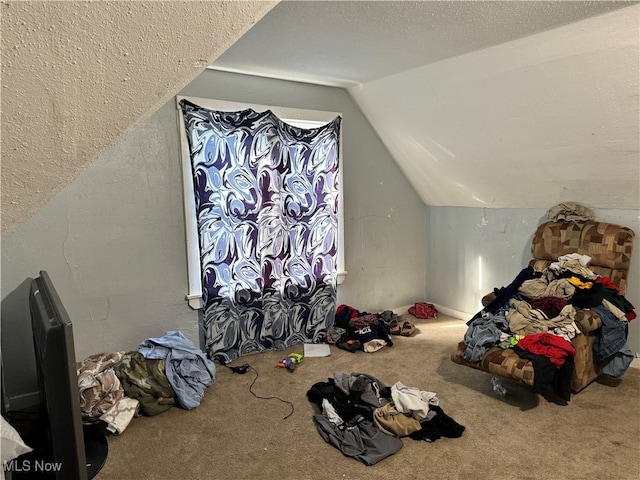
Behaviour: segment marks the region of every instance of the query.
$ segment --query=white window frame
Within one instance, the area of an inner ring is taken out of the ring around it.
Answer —
[[[184,203],[188,273],[188,292],[185,298],[192,309],[200,309],[204,307],[202,299],[203,294],[199,243],[192,167],[183,114],[180,103],[183,99],[205,108],[221,111],[238,111],[250,108],[258,112],[270,110],[286,123],[303,128],[315,128],[326,124],[342,114],[338,112],[311,110],[238,102],[207,98],[183,96],[176,96],[176,106],[178,113],[178,124],[181,147],[181,159]],[[337,263],[337,283],[341,284],[346,276],[344,257],[344,237],[343,182],[343,169],[342,138],[339,147],[340,168],[338,174],[339,189],[338,196],[338,240]]]

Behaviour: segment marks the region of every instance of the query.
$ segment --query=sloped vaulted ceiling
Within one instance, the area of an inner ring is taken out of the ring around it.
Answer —
[[[638,6],[634,6],[394,75],[349,89],[426,204],[487,207],[547,208],[561,202],[576,201],[595,208],[640,209],[640,179],[638,86],[638,35],[639,19]]]
[[[74,178],[95,158],[184,87],[232,44],[278,2],[263,1],[105,1],[80,2],[60,1],[2,1],[2,234],[3,238]]]
[[[637,2],[571,1],[467,1],[374,2],[282,2],[213,63],[213,68],[347,88],[425,203],[431,205],[524,208],[547,208],[563,201],[577,201],[595,208],[640,209],[640,179],[638,81],[640,8]]]

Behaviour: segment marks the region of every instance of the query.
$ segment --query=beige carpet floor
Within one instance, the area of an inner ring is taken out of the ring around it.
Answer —
[[[547,402],[524,385],[503,381],[508,393],[504,398],[493,393],[489,374],[454,364],[448,356],[467,328],[463,321],[444,316],[427,320],[417,319],[407,314],[406,318],[415,322],[417,330],[413,337],[393,337],[394,345],[374,353],[352,353],[332,347],[329,357],[305,358],[293,373],[277,367],[277,363],[287,352],[303,353],[302,344],[287,350],[242,357],[233,364],[249,363],[253,369],[242,376],[222,366],[217,367],[216,379],[198,408],[188,411],[176,407],[157,416],[135,418],[121,436],[109,436],[109,456],[97,480],[126,479],[198,479],[349,480],[399,479],[552,480],[587,479],[640,480],[640,370],[630,368],[621,381],[598,380],[573,397],[567,407]],[[461,438],[442,438],[432,443],[405,438],[403,448],[396,454],[373,466],[367,466],[345,455],[322,440],[311,421],[316,408],[305,397],[312,384],[332,378],[334,372],[367,373],[390,385],[400,380],[405,385],[436,393],[444,412],[466,428]],[[255,395],[266,397],[280,397],[293,405],[275,399],[257,399],[249,392],[252,382]]]

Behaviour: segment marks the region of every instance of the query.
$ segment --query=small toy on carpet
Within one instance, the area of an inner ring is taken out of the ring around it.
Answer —
[[[291,371],[295,370],[297,364],[301,362],[303,358],[303,354],[292,353],[283,359],[278,363],[278,367],[285,368]]]

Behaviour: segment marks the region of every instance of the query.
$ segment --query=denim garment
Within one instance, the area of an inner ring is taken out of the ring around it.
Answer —
[[[215,364],[210,360],[188,339],[179,331],[169,331],[161,338],[149,338],[140,344],[138,350],[147,359],[165,359],[165,367],[167,377],[176,394],[178,400],[182,407],[188,410],[199,406],[207,387],[213,384],[215,377]]]
[[[508,324],[505,317],[501,315],[490,316],[477,318],[470,324],[463,339],[464,343],[467,345],[467,349],[463,352],[463,359],[470,362],[477,362],[484,356],[488,348],[497,344],[502,332],[509,332]]]
[[[602,321],[603,325],[600,339],[595,342],[593,348],[596,355],[602,360],[606,359],[611,356],[622,350],[626,342],[628,333],[628,327],[627,323],[621,321],[608,309],[604,305],[599,305],[589,309],[598,314]]]
[[[634,354],[626,342],[621,350],[606,359],[602,365],[602,372],[614,378],[618,378],[622,377],[634,359]]]

